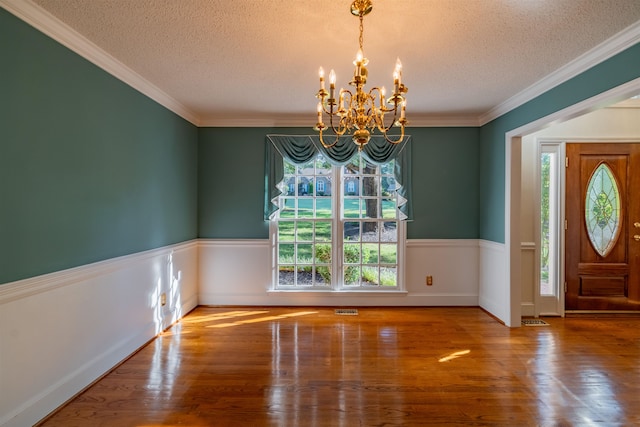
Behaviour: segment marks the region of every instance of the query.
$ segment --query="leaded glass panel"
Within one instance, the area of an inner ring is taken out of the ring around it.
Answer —
[[[615,178],[610,168],[602,162],[595,170],[587,185],[585,205],[585,217],[587,232],[591,243],[595,250],[603,257],[609,254],[616,242],[619,235],[621,222],[621,215],[619,189]]]

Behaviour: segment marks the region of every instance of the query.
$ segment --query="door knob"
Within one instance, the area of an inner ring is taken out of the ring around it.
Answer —
[[[640,241],[640,235],[634,235],[633,237],[635,241]]]
[[[634,224],[633,224],[635,228],[640,228],[640,222],[634,222]]]

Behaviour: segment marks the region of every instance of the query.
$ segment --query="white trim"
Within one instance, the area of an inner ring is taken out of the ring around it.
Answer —
[[[235,247],[240,247],[269,248],[269,239],[229,239],[207,238],[201,238],[197,240],[199,247],[204,248],[212,248]]]
[[[585,53],[527,88],[511,97],[477,118],[481,126],[501,116],[574,77],[640,42],[640,20]]]
[[[137,73],[51,14],[38,6],[30,0],[0,0],[0,6],[43,33],[97,66],[116,78],[188,121],[197,126],[201,123],[197,114]]]
[[[196,248],[198,244],[197,240],[172,245],[97,262],[21,280],[0,285],[0,305],[23,298],[81,282],[122,270],[146,260]]]
[[[406,239],[406,246],[412,248],[420,247],[429,248],[454,247],[471,247],[476,248],[480,246],[480,241],[477,239]]]

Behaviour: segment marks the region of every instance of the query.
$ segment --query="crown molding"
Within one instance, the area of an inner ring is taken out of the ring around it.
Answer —
[[[628,99],[609,106],[606,108],[611,108],[615,109],[619,108],[630,109],[640,109],[640,98],[637,98],[633,99]]]
[[[199,126],[204,127],[304,127],[313,128],[314,120],[315,115],[309,114],[299,115],[286,114],[278,115],[255,114],[251,116],[245,115],[241,117],[237,116],[211,115],[202,117]],[[425,127],[478,127],[479,123],[478,116],[474,114],[458,115],[423,115],[418,114],[409,116],[409,122],[406,128]]]
[[[128,85],[195,125],[199,125],[199,117],[182,104],[137,73],[122,63],[55,17],[35,4],[30,0],[0,0],[0,6],[20,19],[79,55]]]
[[[640,42],[640,21],[633,24],[585,53],[517,94],[498,105],[480,116],[478,121],[481,126],[503,115],[555,87],[565,82],[592,67],[610,58],[628,48]]]

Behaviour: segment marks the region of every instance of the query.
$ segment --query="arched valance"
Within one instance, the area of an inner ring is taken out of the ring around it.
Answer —
[[[347,164],[358,152],[358,146],[354,144],[350,136],[341,137],[339,142],[328,150],[321,144],[317,135],[307,136],[281,135],[267,135],[266,140],[265,167],[265,189],[264,212],[265,220],[270,220],[278,209],[277,198],[282,194],[278,187],[284,178],[284,169],[283,158],[295,164],[304,164],[315,158],[320,152],[333,165],[341,166]],[[394,176],[399,186],[397,190],[399,216],[401,220],[412,220],[411,189],[411,136],[405,136],[403,141],[397,144],[391,144],[386,141],[383,136],[372,136],[368,144],[364,146],[362,153],[371,162],[378,165],[395,160]]]

